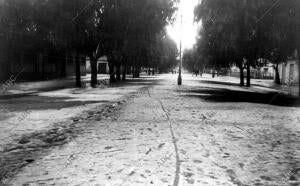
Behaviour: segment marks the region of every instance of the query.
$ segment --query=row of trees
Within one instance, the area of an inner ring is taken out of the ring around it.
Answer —
[[[176,10],[177,0],[65,0],[3,0],[0,4],[0,36],[2,44],[4,44],[7,51],[17,51],[40,52],[49,48],[62,51],[70,51],[88,56],[91,63],[91,85],[94,87],[97,83],[97,60],[102,56],[107,56],[109,64],[111,82],[121,79],[122,72],[124,80],[126,76],[126,67],[130,66],[134,68],[134,75],[138,76],[141,67],[159,68],[164,71],[176,65],[177,49],[176,44],[166,35],[165,26],[173,21],[173,15]],[[80,64],[79,60],[76,65],[77,85],[80,86]],[[122,65],[124,72],[120,71]]]
[[[297,10],[299,13],[299,1],[295,0],[286,0],[284,1],[276,0],[202,0],[200,4],[196,7],[194,12],[195,16],[195,21],[202,23],[202,27],[199,32],[199,37],[196,46],[184,55],[189,55],[196,56],[195,64],[199,66],[198,64],[207,65],[212,68],[219,69],[223,67],[227,68],[235,64],[240,70],[240,85],[244,87],[244,71],[246,68],[247,74],[247,80],[246,85],[250,87],[250,68],[259,66],[269,62],[273,63],[276,74],[276,83],[280,83],[278,65],[294,55],[296,50],[297,38],[299,44],[299,30],[297,33]]]
[[[200,73],[203,73],[204,69],[208,67],[207,60],[199,53],[197,51],[195,47],[191,48],[193,49],[188,49],[184,50],[182,59],[183,63],[183,67],[190,72],[195,73],[200,71]]]

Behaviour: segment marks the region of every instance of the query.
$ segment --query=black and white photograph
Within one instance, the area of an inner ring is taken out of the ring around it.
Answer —
[[[300,186],[300,93],[299,88],[300,74],[300,0],[0,0],[0,186]]]

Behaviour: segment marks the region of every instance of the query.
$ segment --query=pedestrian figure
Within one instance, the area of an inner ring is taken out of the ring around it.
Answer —
[[[195,74],[197,78],[198,72],[199,71],[194,71],[192,74],[192,78],[194,74]]]
[[[214,78],[216,73],[214,69],[212,73],[212,78]]]

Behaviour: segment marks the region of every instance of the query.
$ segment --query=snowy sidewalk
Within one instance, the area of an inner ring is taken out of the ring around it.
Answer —
[[[279,91],[286,94],[294,96],[299,96],[299,85],[293,85],[289,86],[285,85],[276,85],[274,82],[274,80],[264,79],[251,79],[251,85],[250,89],[254,89],[257,91]],[[217,81],[224,82],[238,85],[240,81],[240,79],[236,77],[226,76],[216,76],[216,77],[212,79],[211,76],[211,74],[203,74],[203,76],[202,78],[198,77],[198,79],[213,81]],[[246,84],[246,79],[245,82]]]
[[[2,97],[6,95],[18,95],[34,93],[41,91],[47,91],[60,89],[67,88],[71,88],[75,87],[75,77],[74,76],[65,78],[60,79],[56,79],[43,81],[36,81],[20,82],[10,81],[8,78],[6,86],[4,82],[2,85],[0,82],[0,98],[2,95]],[[81,81],[85,84],[88,84],[90,81],[90,74],[81,77]],[[109,78],[109,76],[104,74],[98,74],[98,80],[110,79]]]

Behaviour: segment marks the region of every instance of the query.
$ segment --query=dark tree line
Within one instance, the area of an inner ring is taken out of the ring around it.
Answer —
[[[207,65],[205,61],[206,59],[201,55],[197,52],[196,47],[191,48],[193,49],[188,49],[184,50],[183,55],[183,67],[190,72],[194,73],[198,73],[202,74],[206,66]]]
[[[299,38],[299,29],[297,33],[296,24],[298,22],[297,13],[299,16],[299,1],[294,0],[277,1],[273,0],[202,0],[200,4],[196,7],[194,12],[195,16],[195,21],[202,22],[202,27],[199,32],[199,37],[193,53],[198,56],[198,63],[202,63],[216,69],[235,65],[240,68],[240,85],[244,87],[244,69],[247,72],[246,85],[250,87],[250,68],[259,66],[268,61],[272,63],[276,73],[275,83],[280,83],[278,68],[279,64],[286,61],[295,55],[296,45],[296,39]]]
[[[178,53],[175,43],[166,35],[165,26],[173,21],[173,15],[176,10],[176,0],[4,0],[0,2],[0,38],[2,47],[5,51],[6,57],[25,51],[30,53],[39,52],[50,49],[57,51],[69,51],[84,55],[89,57],[91,64],[91,84],[94,88],[97,83],[97,60],[102,56],[107,56],[110,68],[110,81],[114,82],[122,79],[126,80],[126,69],[132,67],[134,77],[138,77],[141,67],[156,69],[160,71],[165,71],[175,66]],[[76,60],[76,66],[77,86],[80,86],[80,62]]]

